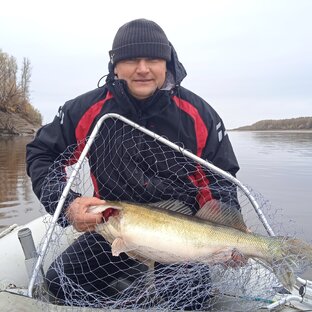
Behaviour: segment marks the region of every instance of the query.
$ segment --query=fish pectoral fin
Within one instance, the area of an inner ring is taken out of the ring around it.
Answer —
[[[129,248],[125,243],[123,239],[119,237],[116,237],[112,243],[112,255],[114,256],[118,256],[121,254],[119,253],[133,251],[133,248]]]
[[[209,264],[217,264],[224,263],[232,259],[232,255],[234,250],[233,247],[225,247],[217,250],[210,255],[209,254],[209,258],[207,259]]]

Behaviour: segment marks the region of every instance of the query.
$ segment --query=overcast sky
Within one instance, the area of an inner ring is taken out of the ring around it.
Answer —
[[[43,114],[45,124],[52,120],[58,109],[65,101],[96,87],[98,79],[107,73],[108,54],[115,34],[121,25],[135,18],[145,18],[154,20],[161,26],[176,49],[180,59],[189,74],[182,84],[202,97],[214,107],[223,119],[228,129],[253,123],[262,119],[280,119],[312,115],[312,0],[226,0],[182,1],[159,0],[155,1],[123,0],[112,1],[98,0],[57,0],[51,1],[19,0],[0,0],[0,50],[16,57],[19,67],[26,56],[32,64],[31,102]]]

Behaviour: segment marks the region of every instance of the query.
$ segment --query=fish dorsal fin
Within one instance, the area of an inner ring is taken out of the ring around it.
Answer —
[[[227,204],[217,200],[213,199],[205,203],[203,207],[197,212],[195,216],[201,219],[205,220],[222,225],[230,227],[246,232],[248,232],[248,230],[241,213],[236,207],[232,207]]]
[[[186,205],[182,202],[178,200],[173,200],[167,200],[154,203],[150,203],[149,206],[160,208],[164,209],[181,213],[187,215],[193,215],[194,213],[190,207]]]

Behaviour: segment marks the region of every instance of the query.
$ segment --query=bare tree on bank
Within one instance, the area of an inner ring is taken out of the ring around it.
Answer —
[[[38,125],[42,123],[42,117],[39,111],[32,106],[30,102],[30,93],[31,71],[31,64],[29,58],[24,58],[20,74],[20,79],[17,78],[18,66],[15,58],[0,50],[0,110],[4,112],[14,113],[19,114],[31,122]]]
[[[31,66],[30,61],[29,59],[24,57],[23,61],[23,65],[21,71],[21,76],[20,85],[22,94],[24,101],[25,101],[29,102],[30,98],[30,92],[29,90],[31,74]]]
[[[17,66],[15,58],[4,53],[0,49],[0,109],[4,111],[8,111],[12,103],[13,99],[17,97],[20,93],[18,89],[16,81],[17,79],[16,74],[17,76]]]

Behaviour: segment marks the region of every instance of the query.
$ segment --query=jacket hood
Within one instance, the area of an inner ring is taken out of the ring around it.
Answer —
[[[165,86],[166,90],[168,88],[166,86],[170,85],[173,87],[180,85],[183,79],[186,77],[187,73],[184,67],[180,61],[179,61],[177,53],[172,44],[169,41],[169,43],[171,47],[171,59],[167,64],[167,69],[170,73],[168,74],[167,81],[165,82]],[[114,68],[113,64],[109,61],[108,66],[109,74],[107,75],[106,82],[111,82],[115,80]]]
[[[172,72],[174,78],[175,84],[176,85],[180,85],[182,81],[187,75],[187,73],[184,67],[180,61],[179,61],[177,53],[170,41],[169,43],[171,47],[171,60],[167,65],[168,69]]]

